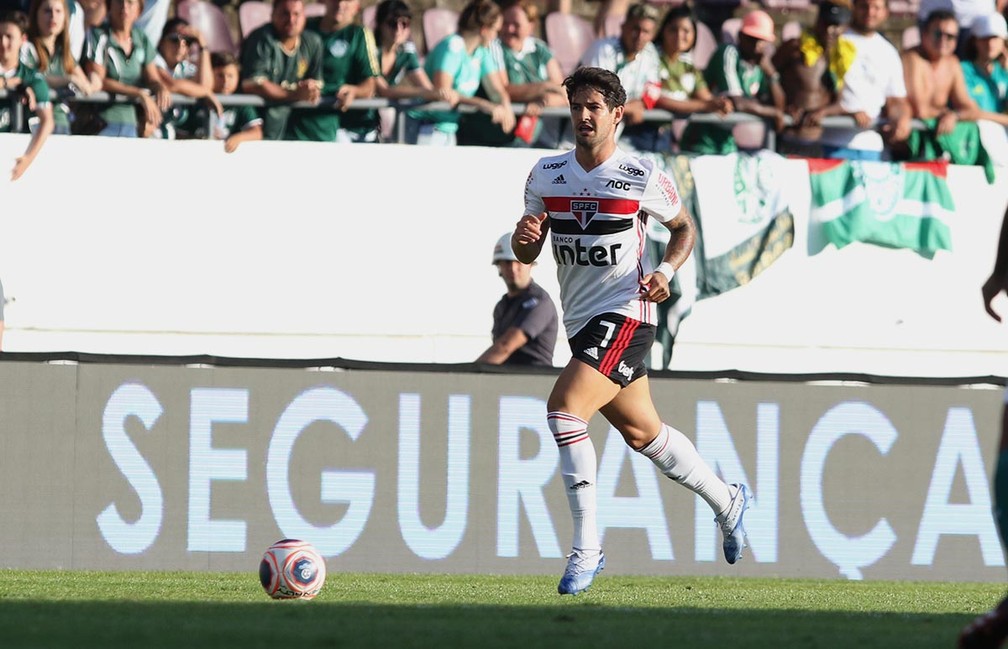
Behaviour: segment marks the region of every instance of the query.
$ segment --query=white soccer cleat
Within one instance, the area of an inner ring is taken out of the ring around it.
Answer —
[[[572,553],[567,555],[568,561],[565,571],[558,585],[558,594],[565,594],[576,595],[588,589],[594,579],[603,569],[605,565],[605,555],[600,551],[589,554],[575,548]]]
[[[746,535],[743,523],[743,515],[750,505],[751,493],[746,485],[737,483],[729,486],[737,488],[729,505],[724,512],[716,517],[715,521],[720,527],[723,537],[723,549],[726,560],[730,564],[734,564],[741,558],[743,549],[746,545]]]

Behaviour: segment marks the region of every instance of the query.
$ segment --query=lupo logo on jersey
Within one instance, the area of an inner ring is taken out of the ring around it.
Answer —
[[[553,170],[558,169],[566,165],[568,161],[564,160],[563,161],[543,164],[542,167],[543,170]]]
[[[571,203],[571,212],[575,217],[583,229],[584,229],[589,221],[594,217],[598,210],[599,205],[598,201],[583,201],[573,200]]]

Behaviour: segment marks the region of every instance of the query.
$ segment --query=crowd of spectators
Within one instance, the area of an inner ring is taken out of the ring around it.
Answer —
[[[38,126],[51,112],[53,133],[138,137],[221,139],[231,152],[243,141],[262,139],[372,143],[392,140],[388,110],[402,110],[405,141],[415,144],[562,147],[572,142],[555,110],[566,107],[560,66],[543,34],[544,11],[570,11],[570,2],[550,0],[470,0],[458,15],[458,31],[420,50],[412,40],[415,11],[406,0],[381,0],[374,9],[373,25],[363,26],[361,0],[318,0],[325,14],[309,17],[304,0],[273,0],[270,21],[241,38],[241,53],[212,52],[198,29],[164,9],[172,0],[127,0],[0,0],[0,25],[7,26],[18,61],[0,60],[0,87],[9,96],[0,106],[0,131],[13,130],[13,103],[21,101],[37,134],[17,169],[22,174],[48,134]],[[889,13],[887,0],[819,0],[813,24],[782,41],[781,27],[765,10],[738,8],[738,33],[725,35],[705,64],[694,59],[701,5],[600,2],[595,23],[598,37],[582,54],[579,65],[608,68],[618,74],[629,95],[619,142],[628,148],[652,152],[729,153],[741,147],[736,139],[740,122],[760,125],[782,152],[799,155],[869,159],[946,159],[969,164],[960,152],[977,150],[978,119],[1007,125],[1008,78],[1002,0],[932,1],[921,6],[918,44],[903,49],[882,35]],[[259,106],[239,105],[220,97],[238,92],[262,98]],[[388,99],[393,109],[357,108],[355,100]],[[103,90],[113,103],[81,101]],[[39,91],[34,74],[43,76],[50,92]],[[747,122],[731,114],[748,114],[759,119]],[[151,22],[161,31],[150,36]]]

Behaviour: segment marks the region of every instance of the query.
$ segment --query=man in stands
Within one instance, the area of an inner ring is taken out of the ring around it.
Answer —
[[[755,10],[744,17],[740,28],[737,45],[726,43],[719,46],[708,63],[704,76],[711,93],[730,99],[735,112],[746,113],[773,120],[775,130],[781,131],[785,125],[784,110],[785,96],[780,84],[780,76],[773,64],[771,56],[776,38],[774,21],[766,12]],[[682,150],[707,154],[726,154],[738,150],[730,127],[713,124],[690,124],[684,132],[680,146]]]
[[[961,64],[954,52],[959,35],[958,21],[952,11],[936,10],[929,15],[922,28],[920,45],[903,51],[902,58],[908,98],[914,117],[923,121],[930,129],[926,132],[914,132],[907,142],[910,157],[932,159],[941,155],[943,149],[956,152],[964,140],[978,138],[977,126],[963,122],[974,122],[980,117],[980,109],[969,93]]]
[[[243,79],[241,85],[242,92],[260,96],[268,101],[289,103],[302,102],[319,103],[321,94],[321,71],[322,49],[321,41],[317,34],[305,31],[306,16],[303,0],[275,0],[273,7],[271,22],[251,32],[244,41],[241,56]],[[263,138],[275,140],[288,137],[287,128],[292,108],[282,105],[264,108]]]
[[[624,111],[622,131],[619,137],[622,144],[628,144],[639,151],[656,151],[659,145],[659,122],[648,123],[644,121],[645,105],[645,90],[650,87],[657,88],[660,83],[660,53],[653,43],[659,23],[659,11],[653,6],[642,2],[629,7],[619,37],[600,38],[592,44],[581,58],[580,66],[602,68],[617,74],[627,94],[627,100]]]
[[[838,38],[850,20],[850,4],[843,4],[844,0],[824,2],[819,5],[816,23],[811,28],[803,30],[799,37],[784,42],[773,57],[774,66],[781,74],[781,85],[786,96],[785,110],[794,122],[794,126],[787,128],[778,141],[778,152],[811,157],[824,157],[820,141],[822,134],[822,118],[843,113],[838,100],[838,89],[846,52],[838,47]]]
[[[355,22],[360,6],[360,0],[325,0],[326,15],[307,20],[306,30],[318,34],[322,41],[322,65],[323,95],[336,97],[337,110],[319,110],[309,109],[295,110],[290,128],[295,139],[311,141],[378,142],[378,120],[375,111],[348,110],[356,98],[366,99],[374,96],[379,69],[375,54],[376,48],[372,31]]]
[[[880,160],[886,143],[895,144],[905,143],[911,132],[911,111],[908,101],[901,60],[898,51],[878,30],[889,17],[887,0],[852,0],[851,24],[838,41],[838,47],[848,50],[841,77],[840,102],[844,114],[853,117],[856,123],[854,128],[832,128],[824,131],[822,138],[825,157],[871,160]],[[886,119],[877,132],[872,126],[881,116]]]

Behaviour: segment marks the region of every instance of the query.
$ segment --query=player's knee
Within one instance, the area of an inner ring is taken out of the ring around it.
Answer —
[[[646,432],[637,426],[621,426],[619,430],[626,444],[632,449],[638,452],[649,444],[655,437],[655,431]]]

